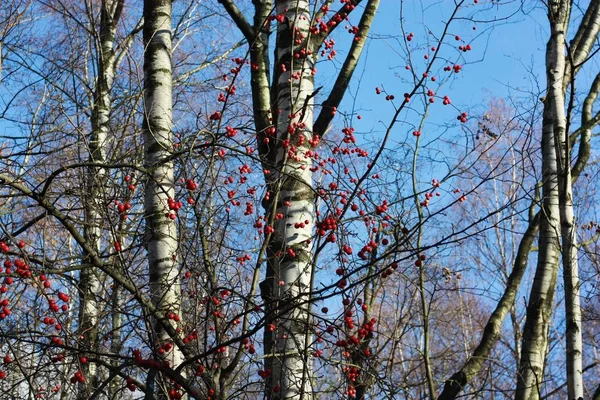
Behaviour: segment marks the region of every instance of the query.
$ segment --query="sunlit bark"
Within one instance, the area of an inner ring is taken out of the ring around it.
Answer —
[[[152,302],[163,315],[171,313],[179,315],[181,293],[177,260],[178,247],[175,222],[168,217],[168,199],[174,197],[174,176],[173,163],[169,158],[173,147],[172,134],[173,123],[172,118],[171,11],[171,0],[144,0],[144,40],[145,46],[144,69],[144,129],[145,163],[150,172],[146,183],[145,192],[146,243],[148,255],[149,271],[149,282]],[[171,320],[159,322],[155,320],[152,339],[156,348],[170,340],[170,335],[164,330],[163,324],[172,324]],[[179,348],[175,346],[162,357],[175,367],[181,364],[183,356]],[[156,371],[149,371],[147,383],[148,391],[156,390]]]
[[[311,359],[308,347],[312,337],[306,334],[310,323],[309,305],[306,301],[311,287],[311,275],[312,235],[316,217],[313,185],[312,158],[305,156],[312,140],[314,79],[312,73],[314,65],[312,57],[297,59],[293,57],[295,39],[302,40],[307,37],[311,16],[308,1],[276,1],[276,13],[285,16],[286,22],[278,25],[277,36],[276,60],[275,103],[279,111],[277,121],[277,134],[280,144],[276,150],[275,164],[279,170],[273,171],[277,202],[273,208],[276,213],[282,213],[285,217],[275,222],[272,248],[275,253],[274,267],[273,297],[281,316],[275,323],[277,327],[273,339],[272,362],[273,384],[273,399],[312,399],[311,381],[313,372]],[[293,227],[298,220],[305,223],[299,228]],[[289,202],[289,207],[283,204]]]
[[[121,1],[107,0],[102,2],[101,9],[97,62],[98,74],[94,96],[91,125],[92,129],[88,145],[90,162],[98,165],[89,168],[85,206],[85,238],[99,255],[102,250],[101,240],[105,227],[105,210],[104,186],[106,182],[107,170],[101,165],[106,162],[107,148],[110,133],[109,129],[111,106],[111,90],[115,76],[114,65],[115,58],[114,46],[116,27],[120,17],[123,5]],[[98,344],[98,322],[100,309],[99,300],[104,296],[102,273],[90,265],[86,265],[88,261],[84,258],[83,263],[87,266],[82,269],[79,282],[80,300],[79,319],[82,350],[96,352]],[[79,398],[86,398],[92,393],[98,385],[100,379],[95,363],[84,363],[82,367],[84,375],[89,377],[86,384],[80,387]]]
[[[550,323],[558,270],[560,227],[560,216],[559,201],[557,141],[566,136],[565,95],[563,89],[563,81],[565,73],[565,56],[564,52],[565,36],[570,14],[570,1],[554,1],[549,3],[549,15],[551,30],[546,49],[546,61],[547,93],[544,107],[542,135],[542,205],[540,227],[538,259],[536,272],[528,303],[526,323],[524,329],[516,397],[518,399],[538,399],[542,389]]]

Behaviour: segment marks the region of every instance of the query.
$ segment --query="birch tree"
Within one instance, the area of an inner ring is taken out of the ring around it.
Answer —
[[[357,31],[357,39],[351,48],[336,83],[317,120],[317,127],[313,126],[313,104],[316,93],[314,80],[316,58],[324,41],[360,1],[347,1],[321,29],[312,28],[320,18],[324,18],[332,3],[327,1],[318,12],[314,13],[309,2],[302,0],[278,0],[274,2],[277,25],[275,56],[272,67],[268,64],[270,14],[273,4],[271,0],[256,1],[253,25],[247,22],[232,0],[220,1],[251,44],[251,62],[256,66],[251,77],[255,125],[268,192],[263,203],[271,231],[267,231],[268,251],[266,278],[261,284],[261,294],[267,303],[268,326],[274,324],[277,328],[273,333],[266,329],[264,337],[265,368],[269,373],[266,385],[266,397],[273,399],[312,399],[313,374],[309,346],[312,341],[310,313],[310,294],[313,289],[314,264],[312,260],[314,227],[316,222],[312,151],[325,131],[340,102],[352,76],[380,1],[370,0],[367,4]],[[278,319],[270,320],[271,314],[278,314]],[[269,75],[273,69],[273,81]]]
[[[294,60],[294,54],[300,50],[296,43],[305,41],[309,36],[311,16],[309,1],[275,1],[276,13],[284,18],[284,23],[279,24],[277,29],[275,61],[276,74],[273,82],[274,108],[277,112],[276,129],[279,143],[275,149],[274,168],[272,172],[273,201],[269,207],[275,214],[284,213],[284,218],[275,222],[271,248],[272,253],[281,255],[273,257],[273,276],[271,296],[276,303],[276,311],[289,309],[273,322],[279,327],[274,332],[271,353],[265,355],[272,358],[273,384],[274,398],[290,399],[311,398],[313,372],[308,352],[312,337],[309,326],[310,321],[309,304],[306,297],[311,290],[311,277],[314,266],[311,262],[312,246],[312,234],[316,218],[313,188],[312,163],[306,153],[314,137],[313,129],[314,59],[309,54],[300,61]],[[303,228],[293,230],[293,221],[308,221]],[[288,150],[284,144],[285,140],[298,146],[296,150]],[[288,201],[290,205],[284,206],[283,201]]]
[[[558,270],[558,258],[561,251],[564,269],[567,341],[567,373],[569,398],[583,399],[581,325],[577,255],[572,193],[573,179],[571,168],[570,136],[568,131],[575,93],[575,76],[588,58],[599,31],[598,15],[599,10],[597,2],[591,2],[585,12],[582,22],[576,29],[575,35],[565,51],[572,6],[571,1],[556,1],[548,3],[548,16],[550,24],[550,38],[546,47],[547,91],[544,101],[544,111],[542,135],[542,157],[543,201],[539,243],[538,266],[528,305],[527,320],[525,325],[517,391],[517,399],[539,398],[544,380],[544,367],[551,313]],[[586,107],[582,116],[582,126],[584,137],[580,145],[580,158],[576,161],[577,175],[584,168],[589,152],[589,132],[591,105],[597,97],[597,77],[586,96]],[[570,100],[565,96],[568,88],[570,92]],[[562,246],[558,243],[562,236]]]
[[[147,0],[142,4],[106,0],[88,3],[34,3],[35,15],[43,16],[36,6],[65,22],[58,29],[44,23],[17,56],[11,51],[5,61],[6,80],[1,87],[0,127],[16,128],[18,139],[3,135],[0,151],[1,251],[6,271],[0,273],[0,349],[0,393],[65,398],[196,398],[206,400],[246,399],[389,398],[455,398],[462,390],[466,396],[514,396],[520,319],[524,313],[519,294],[542,218],[549,216],[536,197],[533,148],[535,107],[509,121],[477,134],[480,107],[456,100],[483,50],[481,21],[498,20],[496,3],[462,1],[438,4],[436,20],[417,21],[415,2],[281,0],[180,2]],[[581,109],[581,129],[568,126],[580,112],[579,101],[569,99],[575,77],[582,82],[579,64],[594,54],[594,41],[578,35],[564,54],[562,96],[568,149],[555,152],[556,226],[545,231],[556,252],[545,265],[555,267],[559,252],[577,248],[577,191],[568,191],[583,171],[594,126],[597,89],[590,90]],[[559,365],[548,372],[547,395],[563,392]],[[382,8],[402,17],[392,24],[376,25]],[[524,230],[521,246],[504,245],[507,235]],[[576,163],[567,164],[569,148],[579,151]],[[572,274],[573,304],[576,312],[577,275]],[[393,78],[373,76],[385,64]],[[375,49],[384,42],[394,50],[393,56]],[[536,99],[537,106],[547,108],[547,122],[557,113]],[[143,10],[143,40],[135,37]],[[561,362],[568,357],[553,350],[549,356]],[[79,310],[71,307],[80,293]],[[502,323],[510,313],[511,329]]]
[[[90,167],[88,173],[88,187],[85,201],[85,236],[91,247],[100,255],[104,249],[101,240],[105,233],[104,213],[106,172],[102,165],[107,162],[107,150],[110,133],[111,91],[115,75],[116,59],[114,46],[117,26],[123,10],[124,3],[120,1],[103,1],[100,8],[99,49],[97,70],[98,74],[94,96],[94,102],[91,119],[91,127],[92,131],[89,141],[90,163],[100,165]],[[89,264],[82,269],[79,282],[80,300],[79,320],[80,324],[80,335],[83,339],[83,351],[98,352],[97,346],[99,327],[100,298],[105,295],[104,288],[107,282],[100,277],[100,272],[92,267],[84,257],[83,264]],[[79,394],[81,398],[88,397],[98,387],[99,377],[95,364],[86,363],[82,365],[84,375],[92,377],[93,384]]]
[[[145,167],[151,171],[146,182],[144,203],[146,226],[146,241],[149,269],[149,286],[152,303],[162,316],[171,315],[170,320],[160,320],[160,315],[155,315],[151,340],[157,348],[171,339],[164,326],[166,324],[175,324],[180,317],[181,294],[177,262],[178,248],[176,226],[170,216],[168,200],[174,198],[174,176],[173,163],[170,157],[173,146],[172,130],[173,124],[172,118],[171,11],[171,0],[145,0],[144,5],[144,27],[143,31],[145,47],[144,58],[144,131]],[[180,348],[176,347],[163,358],[173,367],[179,366],[184,359]],[[156,371],[150,371],[147,381],[148,393],[155,392],[154,386],[161,383],[156,376]]]
[[[549,16],[551,28],[550,39],[546,48],[547,88],[546,103],[544,110],[542,137],[542,216],[540,224],[538,262],[534,281],[529,299],[526,323],[524,329],[517,392],[517,399],[531,399],[539,396],[544,373],[544,361],[547,350],[548,330],[550,326],[558,268],[560,227],[557,158],[556,146],[566,129],[563,83],[565,68],[564,46],[570,13],[570,2],[555,2],[549,4]]]

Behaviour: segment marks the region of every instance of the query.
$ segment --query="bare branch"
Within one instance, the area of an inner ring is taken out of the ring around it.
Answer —
[[[572,173],[574,180],[583,171],[590,157],[591,146],[590,141],[592,128],[596,126],[600,121],[600,112],[592,117],[593,105],[597,98],[600,91],[600,72],[596,76],[584,101],[581,119],[581,126],[573,135],[581,133],[581,137],[579,145],[579,149],[577,159],[572,169]]]
[[[360,22],[358,26],[359,30],[355,37],[348,54],[326,101],[323,103],[322,108],[314,126],[314,132],[322,137],[333,117],[331,110],[335,107],[338,107],[347,89],[357,64],[363,51],[367,36],[371,27],[380,3],[380,0],[369,0],[363,13]]]
[[[115,51],[116,54],[113,68],[116,70],[120,64],[123,58],[130,48],[133,43],[136,34],[142,31],[144,23],[144,20],[142,16],[134,28],[127,36],[119,45]]]
[[[538,212],[529,225],[519,245],[518,251],[502,297],[486,323],[481,340],[471,356],[462,367],[447,380],[441,394],[439,395],[438,400],[447,400],[456,399],[459,394],[463,389],[480,371],[484,363],[488,358],[493,347],[499,338],[503,321],[510,310],[512,308],[528,263],[529,256],[540,225],[540,213]]]
[[[322,32],[322,34],[317,36],[313,36],[310,44],[309,45],[309,49],[314,52],[318,50],[325,40],[346,18],[363,0],[351,0],[340,8],[329,20],[326,24],[328,28],[326,32]]]
[[[593,46],[600,31],[600,2],[592,1],[589,5],[579,26],[574,38],[571,40],[570,45],[576,70],[578,69],[587,57]]]
[[[222,54],[208,61],[202,63],[196,67],[174,78],[173,82],[176,84],[184,81],[191,76],[208,67],[214,64],[227,58],[232,52],[240,47],[246,43],[244,39],[235,44],[229,49]]]
[[[232,0],[218,0],[218,2],[222,4],[225,9],[242,33],[248,42],[252,42],[256,35],[255,28],[250,25],[243,15],[239,9]]]

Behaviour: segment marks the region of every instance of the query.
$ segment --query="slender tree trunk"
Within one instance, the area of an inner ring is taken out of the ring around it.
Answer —
[[[316,218],[311,157],[306,154],[319,140],[313,140],[314,57],[327,35],[310,36],[309,31],[311,21],[310,2],[306,0],[252,0],[255,10],[253,24],[248,23],[233,0],[219,0],[250,44],[252,101],[260,160],[264,171],[268,194],[262,203],[271,231],[265,229],[267,262],[265,278],[260,284],[261,295],[265,304],[265,329],[264,333],[265,369],[272,374],[265,376],[265,395],[268,399],[289,398],[312,398],[311,389],[312,367],[307,346],[312,340],[309,308],[312,265],[312,237]],[[353,44],[334,87],[323,108],[320,126],[322,135],[332,118],[332,109],[338,106],[363,48],[363,43],[356,40]],[[273,2],[278,16],[272,81],[270,70],[269,54],[270,16],[273,11]],[[369,0],[360,24],[361,37],[366,36],[378,5],[379,0]],[[341,12],[342,18],[354,8],[349,6],[347,11]],[[283,219],[273,217],[283,215]]]
[[[561,181],[561,209],[562,255],[565,292],[567,360],[567,374],[568,400],[574,400],[583,399],[583,373],[580,294],[580,284],[578,274],[577,242],[573,204],[571,171],[567,156]]]
[[[558,165],[559,177],[560,211],[562,246],[562,258],[565,295],[566,327],[566,353],[568,400],[574,400],[583,399],[583,374],[581,316],[580,295],[580,284],[578,274],[577,242],[573,200],[573,179],[571,165],[571,154],[567,129],[560,129],[558,137],[558,150],[559,158]],[[565,125],[567,124],[565,115]]]
[[[513,268],[509,276],[504,293],[498,304],[486,323],[481,340],[473,354],[461,368],[460,370],[453,374],[451,378],[446,381],[442,393],[439,395],[438,400],[448,400],[455,399],[467,384],[479,373],[484,363],[489,357],[494,345],[501,336],[501,330],[503,322],[506,316],[512,308],[523,276],[527,266],[528,256],[539,228],[540,214],[537,214],[530,222],[528,227],[519,245]]]
[[[308,294],[311,289],[312,251],[312,236],[316,218],[313,186],[312,159],[305,154],[311,147],[313,120],[313,101],[314,81],[312,73],[314,62],[312,57],[295,59],[293,55],[298,48],[295,44],[296,40],[303,41],[308,35],[311,18],[309,1],[303,0],[276,0],[276,14],[285,16],[285,21],[279,24],[277,32],[274,90],[276,96],[278,145],[275,164],[279,170],[273,171],[276,190],[273,209],[285,217],[275,222],[271,248],[275,250],[273,286],[273,294],[280,317],[273,323],[277,326],[274,334],[272,356],[273,392],[272,399],[312,399],[312,364],[308,347],[312,336],[306,334],[310,323],[310,304],[300,304],[308,300]],[[304,224],[299,228],[293,226],[299,222]]]
[[[581,374],[573,371],[581,371],[580,365],[581,343],[577,327],[580,327],[579,287],[576,262],[576,251],[577,247],[575,234],[572,205],[572,187],[586,165],[590,155],[591,128],[597,124],[593,120],[593,105],[600,91],[600,74],[597,74],[585,100],[582,112],[578,156],[574,166],[568,171],[561,171],[559,186],[562,192],[560,196],[561,232],[563,243],[563,263],[565,271],[565,287],[567,314],[567,341],[569,364],[568,379],[573,387],[578,389]],[[532,246],[534,236],[539,224],[541,213],[538,213],[528,229],[519,247],[519,252],[504,295],[488,322],[481,341],[473,355],[458,372],[448,380],[439,399],[455,399],[463,387],[477,374],[499,336],[499,330],[506,311],[502,311],[505,307],[507,299],[514,299],[519,282],[524,272],[527,256],[524,249]],[[589,5],[573,39],[570,43],[569,64],[564,65],[566,69],[562,83],[563,93],[568,89],[571,77],[576,74],[588,57],[600,30],[600,3],[593,2]],[[569,160],[566,137],[559,138],[561,148],[559,152],[562,162],[559,166],[567,167],[565,160]],[[574,390],[569,399],[583,396]],[[547,118],[545,124],[554,130],[553,122]],[[544,108],[551,107],[547,99]],[[569,265],[564,265],[568,260],[572,260]],[[564,136],[569,133],[563,128]],[[567,172],[572,177],[566,177]],[[564,108],[565,98],[562,102]],[[572,182],[566,182],[570,178]],[[524,247],[525,242],[529,243]]]
[[[543,185],[542,189],[543,199],[541,215],[538,260],[536,272],[530,295],[525,325],[517,386],[516,399],[521,400],[538,399],[541,393],[544,376],[545,357],[547,350],[549,329],[558,269],[560,221],[558,173],[558,149],[560,138],[566,138],[565,96],[563,89],[563,82],[565,71],[565,36],[568,24],[570,11],[570,1],[556,1],[549,2],[549,14],[551,33],[546,52],[547,94],[544,107],[542,135],[542,173]]]
[[[104,229],[104,188],[106,177],[106,170],[101,166],[106,162],[107,144],[109,137],[109,124],[111,108],[111,90],[114,78],[114,43],[116,27],[123,6],[116,1],[107,0],[102,2],[99,35],[98,73],[91,119],[91,126],[92,130],[89,142],[89,156],[90,162],[99,165],[88,168],[87,189],[85,208],[85,237],[90,245],[99,255],[101,251],[101,239]],[[93,267],[84,258],[83,263],[87,266],[81,270],[79,286],[80,300],[79,316],[78,320],[80,324],[79,337],[83,338],[81,342],[81,350],[95,352],[98,347],[98,322],[100,309],[98,300],[104,296],[101,272]],[[99,379],[96,365],[92,363],[81,364],[82,373],[87,377],[86,383],[80,386],[79,398],[87,398],[98,387]]]
[[[113,311],[111,318],[111,344],[110,348],[111,354],[116,355],[120,354],[123,346],[121,335],[122,329],[121,329],[124,319],[123,314],[119,312],[123,303],[122,298],[122,289],[116,282],[113,286],[111,296],[111,308]],[[109,383],[108,392],[110,400],[116,398],[118,392],[121,388],[122,384],[118,379],[114,379]],[[116,370],[119,366],[119,361],[114,359],[111,363]]]
[[[267,129],[272,128],[271,75],[269,49],[270,25],[267,21],[273,9],[273,0],[254,0],[255,13],[253,23],[254,31],[254,37],[246,37],[252,44],[250,50],[251,63],[256,66],[251,72],[252,99],[254,122],[256,128],[259,153],[263,171],[275,171],[274,156],[275,142],[272,136],[267,140]],[[265,327],[263,337],[263,349],[266,356],[264,360],[264,368],[268,371],[273,369],[273,340],[274,334],[269,328],[273,322],[273,314],[275,310],[273,301],[274,273],[274,251],[270,246],[267,250],[267,258],[265,278],[260,284],[260,294],[265,304]],[[273,389],[273,375],[265,377],[265,397],[270,399]],[[263,201],[263,207],[266,215],[272,214],[273,200],[270,198]],[[265,172],[265,179],[268,191],[273,192],[274,186],[272,185],[273,177]]]
[[[600,90],[600,72],[595,78],[584,101],[581,118],[581,136],[577,159],[571,169],[570,137],[562,137],[560,145],[562,159],[560,175],[561,203],[561,222],[566,314],[567,368],[567,382],[569,399],[583,399],[582,342],[580,296],[580,284],[578,274],[578,268],[576,227],[573,206],[573,184],[585,167],[590,155],[591,126],[589,124],[593,117],[593,106]],[[578,71],[588,57],[600,32],[600,2],[591,2],[588,7],[573,39],[570,44],[570,58],[562,88],[566,88],[573,83],[571,77],[575,77]],[[564,133],[569,136],[569,131]]]
[[[150,172],[145,189],[146,242],[149,266],[149,287],[153,304],[165,315],[179,315],[181,290],[177,262],[177,240],[176,223],[168,217],[168,199],[174,197],[174,175],[173,162],[169,160],[173,145],[172,138],[172,74],[171,55],[172,51],[171,34],[171,0],[144,0],[144,27],[143,32],[145,48],[144,63],[144,127],[145,165]],[[174,321],[154,321],[151,341],[156,349],[170,341],[169,337],[162,324],[174,324]],[[175,345],[172,350],[161,356],[173,367],[180,365],[184,357]],[[150,392],[155,389],[157,374],[149,373],[147,383]]]

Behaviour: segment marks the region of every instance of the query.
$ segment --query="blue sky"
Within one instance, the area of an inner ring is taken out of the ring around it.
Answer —
[[[529,70],[541,78],[540,86],[543,90],[544,71],[543,67],[547,25],[546,16],[541,8],[534,8],[512,16],[509,21],[485,22],[474,23],[468,20],[455,20],[451,26],[445,49],[440,53],[455,61],[460,52],[455,48],[460,44],[472,44],[473,50],[464,54],[463,70],[441,88],[439,94],[449,94],[454,105],[470,110],[485,104],[494,97],[504,97],[517,94],[519,90],[537,91],[536,84]],[[374,87],[383,85],[397,96],[410,89],[410,84],[401,80],[410,78],[410,73],[404,69],[406,55],[397,51],[401,46],[400,1],[383,0],[370,35],[372,39],[363,56],[361,66],[368,65],[367,69],[357,70],[355,77],[361,76],[360,98],[354,103],[357,110],[364,109],[362,123],[353,122],[358,126],[362,125],[367,129],[373,123],[371,110],[373,104],[383,105],[383,99],[375,94]],[[405,32],[414,32],[414,38],[410,44],[415,65],[425,68],[425,47],[429,29],[437,36],[442,32],[443,24],[451,13],[454,1],[425,1],[420,2],[404,1],[403,15]],[[499,19],[515,12],[515,3],[504,6],[490,6],[487,0],[464,10],[458,16],[486,20]],[[461,36],[460,41],[453,40],[455,35]],[[345,102],[351,101],[350,96],[345,96]],[[427,87],[437,88],[438,84],[432,84]],[[434,43],[429,42],[427,49]],[[353,83],[356,90],[357,81]]]

